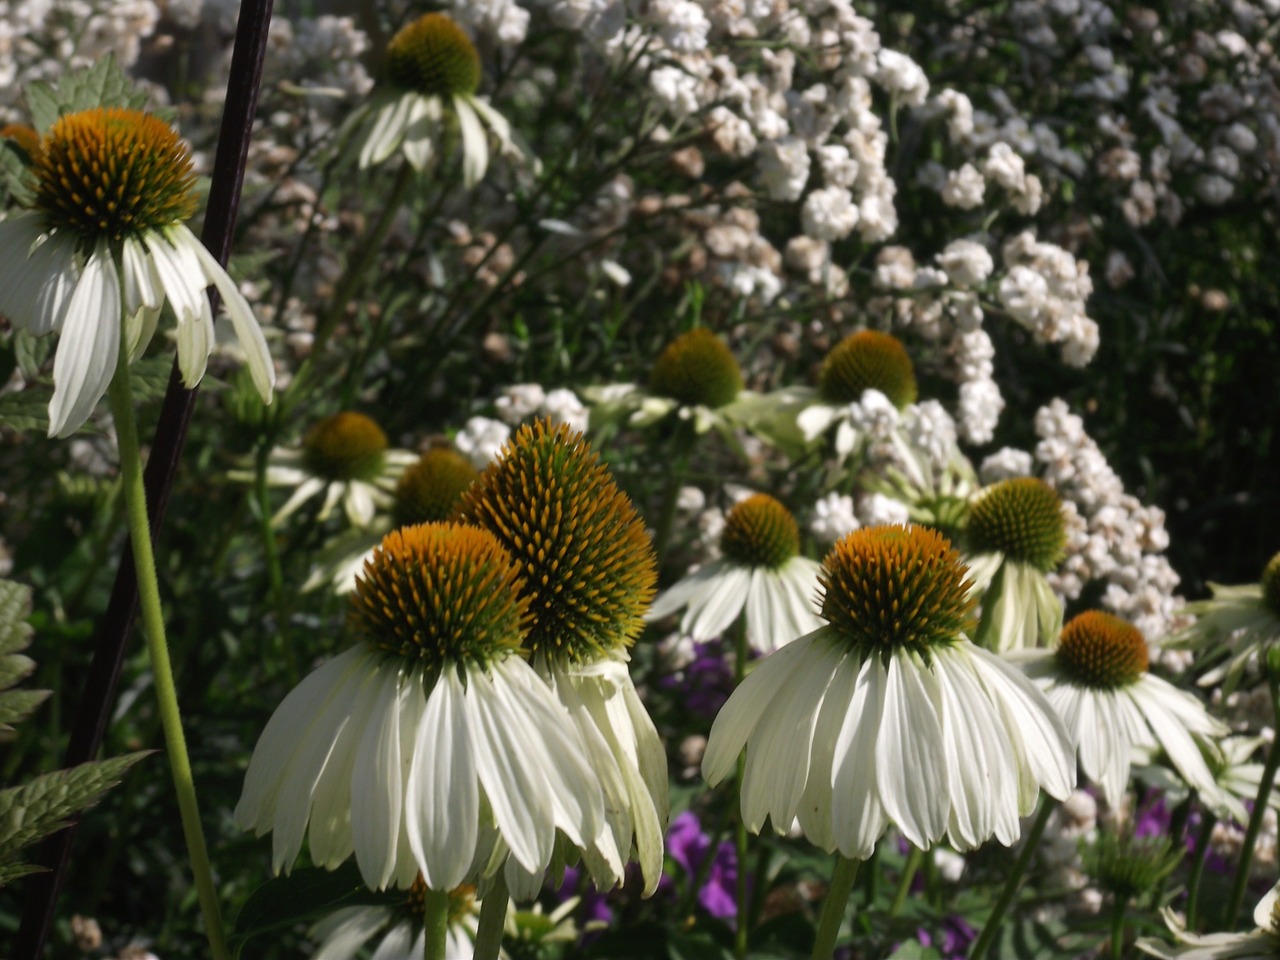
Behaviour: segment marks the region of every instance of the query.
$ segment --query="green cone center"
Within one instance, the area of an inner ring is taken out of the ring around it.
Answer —
[[[479,473],[467,458],[455,451],[445,448],[434,448],[423,453],[418,462],[406,469],[397,484],[392,511],[393,525],[401,526],[446,520],[453,512],[462,494]]]
[[[618,488],[609,471],[579,432],[544,419],[521,428],[463,495],[454,517],[487,529],[508,549],[522,571],[532,621],[524,644],[531,652],[562,657],[573,663],[591,662],[633,641],[643,627],[643,617],[656,586],[656,559],[650,537],[629,498]]]
[[[377,477],[383,469],[388,441],[385,434],[375,421],[363,414],[347,411],[324,418],[311,427],[302,440],[303,458],[307,469],[315,476],[332,481],[371,480]]]
[[[473,43],[461,27],[446,15],[439,13],[428,13],[401,29],[388,44],[386,66],[388,79],[396,86],[430,96],[473,95],[479,86],[481,67],[479,55]]]
[[[508,553],[489,532],[461,524],[435,523],[400,528],[386,535],[358,578],[351,600],[349,623],[351,630],[370,645],[413,661],[425,661],[432,666],[467,661],[484,665],[518,651],[527,615],[527,599],[521,595],[519,570]]]
[[[821,613],[860,655],[887,657],[900,648],[928,657],[931,647],[952,643],[971,626],[976,599],[971,597],[967,569],[949,540],[934,530],[922,527],[878,526],[854,530],[838,541],[824,560],[820,581],[825,592]]]
[[[1058,667],[1070,681],[1080,686],[1095,689],[1116,689],[1135,683],[1149,668],[1149,654],[1146,642],[1141,632],[1131,624],[1111,614],[1100,611],[1086,611],[1073,618],[1063,629],[1055,654]]]
[[[649,384],[652,393],[673,399],[686,406],[699,405],[714,409],[727,405],[737,397],[743,386],[743,377],[739,365],[725,342],[706,328],[698,328],[682,335],[666,346],[652,368]]]
[[[973,553],[1000,551],[1013,560],[1030,564],[1045,572],[1052,570],[1061,561],[1066,545],[1065,521],[1057,491],[1041,480],[1031,477],[1019,477],[1002,481],[989,488],[970,508],[968,529]]]
[[[727,515],[720,540],[720,548],[725,557],[741,566],[777,569],[799,554],[800,538],[798,526],[790,511],[774,497],[761,493],[752,495],[734,506]]]
[[[33,159],[32,171],[36,180],[34,205],[50,228],[68,231],[88,240],[104,239],[112,242],[155,231],[189,219],[196,207],[194,170],[189,150],[169,125],[149,114],[129,109],[100,107],[63,115],[50,127]]]
[[[846,337],[829,352],[823,363],[819,377],[819,394],[827,402],[836,406],[858,402],[867,388],[880,391],[900,410],[916,400],[918,392],[912,361],[900,341],[891,335],[871,330],[863,330]]]

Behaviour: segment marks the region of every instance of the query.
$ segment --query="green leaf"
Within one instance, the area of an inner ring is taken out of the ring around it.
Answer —
[[[268,881],[253,892],[238,913],[231,936],[237,954],[250,939],[289,928],[301,922],[318,919],[341,907],[364,904],[388,904],[395,895],[381,894],[368,890],[354,861],[349,861],[334,871],[312,868],[299,869],[286,876],[276,877]]]
[[[50,336],[37,336],[24,330],[14,332],[12,343],[17,364],[26,380],[34,380],[52,352],[54,338]]]
[[[0,693],[0,731],[9,732],[10,724],[19,722],[27,717],[50,695],[51,691],[45,690],[20,690]]]
[[[0,791],[0,863],[13,860],[19,850],[42,839],[66,825],[69,818],[96,802],[105,791],[116,784],[130,767],[150,751],[144,751],[96,762],[89,762],[72,768],[43,775],[24,785]],[[4,870],[12,870],[15,864],[5,863]]]
[[[14,654],[26,649],[30,642],[32,629],[28,622],[32,609],[32,592],[29,586],[14,581],[0,580],[0,655]]]
[[[130,372],[135,402],[148,402],[162,399],[167,389],[173,363],[172,355],[165,353],[139,360],[131,365]]]
[[[56,87],[45,83],[33,83],[26,88],[25,95],[35,128],[44,135],[60,115],[102,106],[141,109],[147,105],[148,95],[136,87],[132,80],[120,69],[113,56],[109,55],[86,68],[70,72],[61,77]]]

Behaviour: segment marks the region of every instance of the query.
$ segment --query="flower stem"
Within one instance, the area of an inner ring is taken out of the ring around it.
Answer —
[[[913,846],[910,851],[904,865],[895,894],[888,913],[889,918],[896,917],[900,912],[908,896],[915,877],[923,860],[923,851]]]
[[[1207,810],[1204,810],[1202,824],[1198,835],[1195,856],[1188,882],[1186,916],[1187,929],[1192,932],[1196,930],[1198,918],[1198,904],[1201,881],[1206,858],[1213,830],[1217,822],[1216,816]]]
[[[475,945],[474,960],[496,960],[499,955],[503,937],[509,896],[503,873],[500,869],[495,878],[493,886],[483,898]]]
[[[115,375],[108,392],[117,434],[126,512],[138,584],[141,618],[158,700],[159,713],[187,847],[212,956],[217,960],[226,960],[230,957],[222,924],[214,879],[200,819],[197,797],[183,731],[166,638],[147,511],[139,443],[127,352],[122,349]]]
[[[450,960],[446,957],[447,937],[450,900],[448,891],[437,891],[427,888],[423,903],[424,943],[423,960]]]
[[[1003,919],[1020,886],[1025,872],[1044,832],[1049,817],[1059,802],[1045,795],[1041,801],[1040,809],[1003,889],[978,939],[974,944],[969,954],[969,960],[981,960],[993,942]]]
[[[1224,917],[1223,926],[1227,931],[1235,929],[1248,881],[1251,861],[1256,849],[1257,840],[1268,806],[1272,789],[1280,763],[1280,682],[1273,672],[1268,669],[1268,679],[1274,716],[1273,729],[1278,731],[1268,750],[1252,811],[1241,851],[1241,856]]]
[[[847,903],[859,869],[860,862],[838,854],[830,886],[822,909],[812,954],[812,960],[829,960],[833,955],[837,938],[842,924]]]
[[[1111,922],[1111,960],[1121,960],[1124,945],[1125,915],[1128,902],[1126,898],[1115,896],[1113,904]]]

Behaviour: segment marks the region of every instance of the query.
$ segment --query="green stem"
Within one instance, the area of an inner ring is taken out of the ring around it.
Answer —
[[[1020,886],[1025,872],[1044,832],[1049,817],[1059,802],[1046,796],[1041,799],[1040,809],[1003,889],[978,939],[974,944],[969,954],[969,960],[981,960],[993,942],[1003,919]]]
[[[688,466],[690,441],[683,424],[679,424],[673,442],[674,448],[671,469],[666,475],[663,491],[659,517],[655,533],[655,549],[659,564],[663,562],[674,524],[680,490],[685,480]]]
[[[843,922],[846,906],[860,866],[860,862],[838,854],[831,883],[824,903],[811,956],[812,960],[829,960],[833,955],[840,928]]]
[[[896,917],[900,912],[909,894],[911,886],[922,862],[924,854],[920,848],[912,847],[905,862],[888,914],[890,918]]]
[[[1111,960],[1120,960],[1123,954],[1125,925],[1124,921],[1127,905],[1127,899],[1116,896],[1114,900],[1111,921]]]
[[[438,891],[426,889],[423,906],[424,938],[424,947],[423,956],[424,960],[450,960],[446,955],[447,938],[450,900],[448,891]]]
[[[493,886],[483,898],[475,945],[474,960],[497,960],[503,939],[509,897],[503,873],[500,869],[495,878]]]
[[[152,670],[163,732],[187,847],[213,960],[230,960],[218,904],[217,893],[200,818],[197,797],[184,735],[166,638],[142,476],[142,466],[127,352],[123,348],[108,393],[116,428],[128,525],[137,578],[141,619]]]
[[[1194,932],[1198,924],[1198,902],[1202,875],[1213,830],[1217,822],[1216,816],[1207,810],[1203,810],[1203,823],[1197,838],[1197,847],[1188,882],[1186,917],[1187,930]]]
[[[1248,881],[1251,861],[1256,849],[1257,840],[1268,805],[1272,789],[1280,763],[1280,733],[1273,740],[1268,751],[1243,844],[1239,863],[1224,917],[1223,927],[1227,930],[1235,929]],[[1280,732],[1280,682],[1269,669],[1268,676],[1274,719],[1274,729]]]

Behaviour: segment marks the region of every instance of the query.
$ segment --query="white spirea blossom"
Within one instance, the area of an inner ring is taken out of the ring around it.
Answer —
[[[589,411],[574,392],[567,388],[558,388],[547,393],[541,407],[541,413],[545,415],[555,424],[565,424],[575,431],[585,432],[588,424]]]
[[[984,245],[973,241],[961,239],[952,242],[938,255],[937,260],[952,283],[959,287],[967,289],[980,285],[990,276],[994,268],[994,260]]]
[[[968,442],[974,444],[984,444],[992,439],[997,422],[1005,404],[998,386],[991,378],[965,382],[960,385],[959,398],[958,422],[961,435]]]
[[[802,226],[805,234],[818,240],[833,241],[842,239],[851,233],[858,221],[859,209],[853,202],[850,191],[840,186],[829,186],[811,192],[806,198],[801,212]]]
[[[957,170],[948,172],[946,183],[941,192],[941,198],[946,205],[966,210],[981,206],[984,201],[985,180],[981,172],[971,164],[967,163]]]
[[[891,525],[905,525],[910,521],[908,507],[899,501],[877,492],[865,496],[859,503],[858,514],[864,526]]]
[[[476,416],[468,419],[463,429],[455,438],[455,445],[478,469],[482,469],[495,459],[510,436],[510,428],[503,422],[480,416]]]
[[[810,157],[806,144],[799,139],[789,138],[782,141],[764,143],[759,149],[759,167],[762,185],[769,196],[774,200],[794,201],[799,199],[809,176],[810,168]]]
[[[1033,467],[1033,458],[1029,452],[1010,447],[1005,447],[983,459],[979,471],[980,479],[984,486],[989,486],[1006,479],[1031,475]]]
[[[854,502],[851,496],[833,491],[815,502],[808,527],[811,534],[823,545],[833,544],[846,534],[858,528],[860,524],[855,512]]]
[[[879,68],[874,77],[875,81],[901,103],[907,106],[921,106],[928,95],[929,83],[923,71],[916,62],[906,55],[892,50],[881,48],[878,56]]]
[[[514,425],[537,412],[546,400],[546,394],[541,386],[535,383],[509,385],[493,403],[500,418],[507,424]]]

